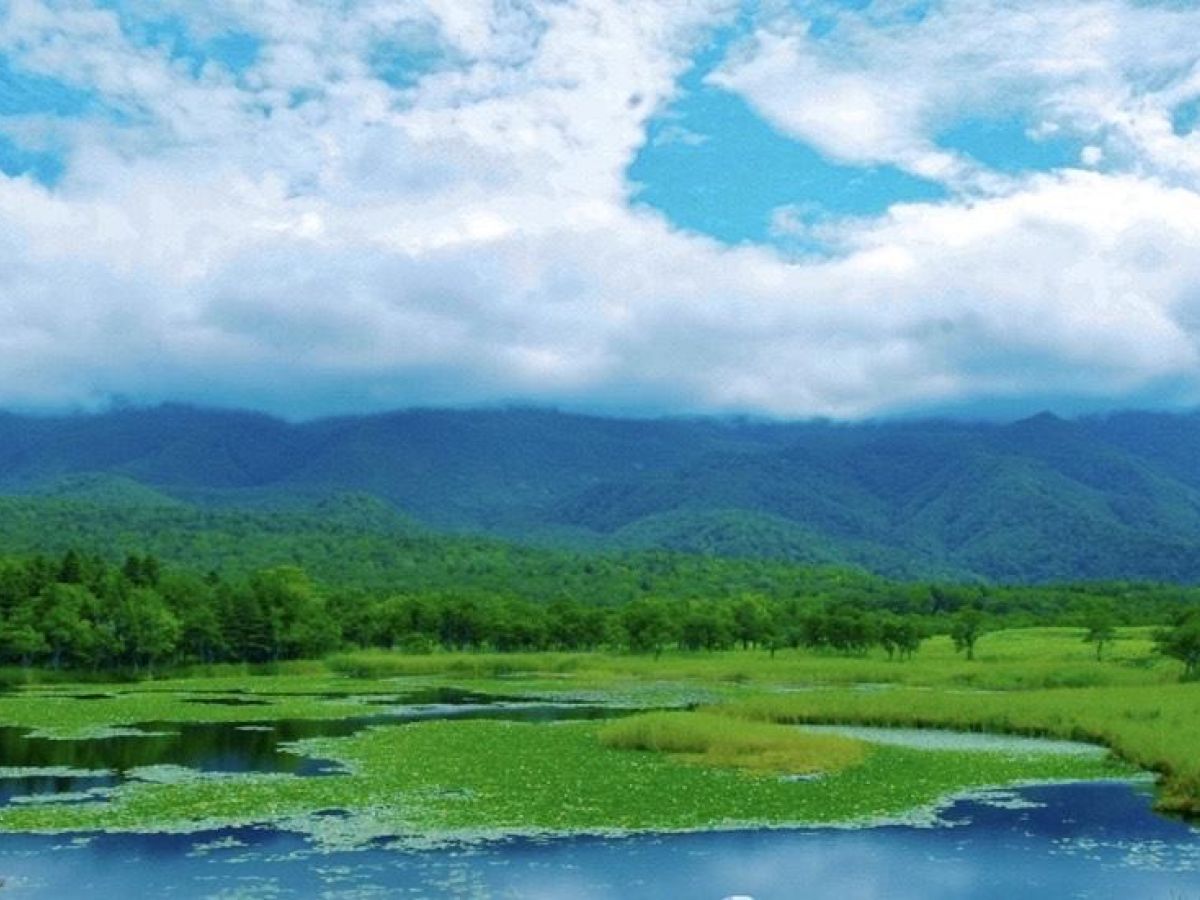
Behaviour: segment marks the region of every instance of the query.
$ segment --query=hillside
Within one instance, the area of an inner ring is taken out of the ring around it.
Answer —
[[[845,424],[703,419],[624,420],[537,410],[415,411],[290,423],[253,413],[168,406],[71,417],[0,416],[0,493],[83,503],[90,509],[155,509],[174,516],[233,509],[265,516],[314,515],[381,535],[420,528],[475,533],[590,549],[664,548],[689,552],[861,566],[886,575],[980,578],[1020,582],[1112,577],[1200,582],[1200,414],[1133,413],[1069,420],[1044,414],[1010,424],[933,421]]]

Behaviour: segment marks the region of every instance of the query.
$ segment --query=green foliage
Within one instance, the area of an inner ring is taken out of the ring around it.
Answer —
[[[0,560],[0,663],[97,670],[129,667],[136,672],[166,662],[259,661],[318,656],[341,645],[337,621],[330,613],[322,592],[297,568],[267,569],[244,581],[229,583],[181,572],[164,573],[154,557],[130,555],[120,567],[69,550],[56,566],[41,556],[26,560]]]
[[[675,630],[667,605],[653,597],[636,601],[627,605],[622,611],[620,619],[630,650],[636,653],[653,652],[657,659],[663,648],[673,637]]]
[[[0,558],[0,665],[84,671],[127,670],[136,673],[166,666],[228,662],[267,663],[320,656],[352,648],[378,648],[420,653],[432,650],[512,653],[609,650],[658,656],[668,650],[719,652],[735,646],[768,650],[804,648],[830,655],[865,656],[877,648],[909,665],[926,636],[947,630],[969,659],[987,628],[1042,622],[1092,622],[1088,640],[1111,643],[1114,623],[1162,622],[1196,609],[1195,592],[1154,585],[1079,585],[1037,589],[901,584],[849,571],[661,554],[601,557],[558,551],[524,549],[451,538],[430,540],[380,587],[322,583],[294,563],[232,573],[188,571],[161,563],[155,553],[129,553],[120,564],[69,548],[61,557]]]
[[[1184,680],[1195,679],[1200,672],[1200,615],[1194,612],[1189,612],[1174,627],[1160,631],[1155,639],[1160,653],[1181,661],[1184,665]]]
[[[985,620],[982,612],[974,607],[963,608],[957,615],[951,629],[951,636],[957,651],[964,652],[967,660],[973,660],[975,656],[975,646],[985,630]]]
[[[918,650],[924,637],[920,624],[912,618],[902,618],[892,614],[886,614],[879,623],[879,643],[890,659],[897,656],[902,660],[911,658]]]
[[[1105,647],[1113,640],[1116,634],[1116,617],[1110,603],[1099,602],[1086,614],[1085,625],[1087,632],[1084,637],[1084,642],[1095,644],[1097,661],[1102,659]]]

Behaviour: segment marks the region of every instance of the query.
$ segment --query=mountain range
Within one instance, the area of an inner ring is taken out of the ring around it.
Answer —
[[[688,552],[856,566],[890,576],[975,578],[1026,583],[1074,579],[1200,581],[1200,413],[1129,412],[1067,420],[1048,413],[1009,423],[939,420],[845,423],[703,418],[620,419],[535,409],[413,410],[294,423],[252,412],[167,406],[54,417],[0,413],[0,492],[32,502],[45,498],[104,507],[192,510],[198,515],[230,509],[359,517],[361,527],[479,533],[520,541],[602,550],[660,548]]]

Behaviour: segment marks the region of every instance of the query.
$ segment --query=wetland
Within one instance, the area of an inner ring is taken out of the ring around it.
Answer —
[[[486,655],[372,656],[280,667],[273,673],[229,670],[123,684],[27,685],[0,696],[0,877],[11,896],[58,897],[66,885],[86,885],[92,897],[169,888],[174,896],[473,896],[477,897],[790,896],[798,879],[814,886],[818,896],[939,897],[1183,896],[1200,878],[1200,836],[1190,823],[1154,811],[1172,806],[1171,778],[1186,772],[1185,745],[1196,713],[1194,686],[1151,684],[1159,707],[1129,715],[1139,688],[1121,661],[1096,663],[1113,683],[1073,688],[1002,688],[978,683],[981,676],[1005,680],[1004,656],[1022,657],[1033,637],[1049,648],[1061,634],[989,636],[1001,664],[965,683],[936,651],[913,665],[745,653],[646,660],[582,655],[489,659]],[[1151,748],[1166,749],[1163,764],[1146,766]]]

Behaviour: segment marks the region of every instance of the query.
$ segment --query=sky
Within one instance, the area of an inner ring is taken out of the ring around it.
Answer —
[[[411,406],[528,403],[609,412],[859,418],[938,410],[983,415],[1038,409],[1192,408],[1200,403],[1200,6],[1196,0],[213,0],[0,0],[0,407],[63,410],[166,401],[249,407],[294,417]]]

